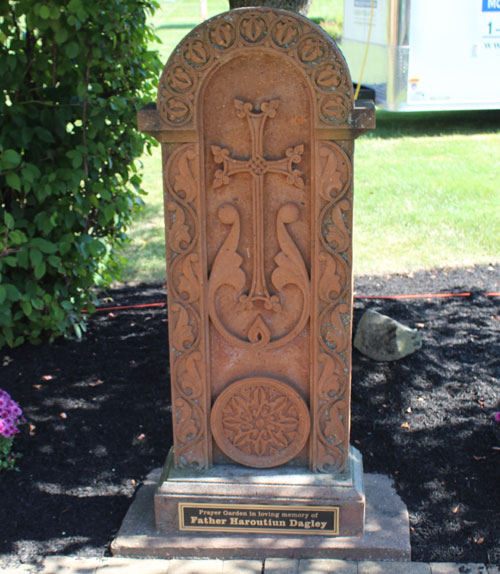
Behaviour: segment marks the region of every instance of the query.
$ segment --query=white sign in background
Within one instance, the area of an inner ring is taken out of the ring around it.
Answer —
[[[421,0],[412,3],[410,25],[410,44],[408,101],[441,101],[486,102],[500,99],[500,10],[484,10],[485,3],[499,0],[439,0]]]
[[[408,19],[409,27],[408,46],[403,48],[389,46],[389,38],[396,38],[397,34],[391,34],[390,0],[375,0],[370,43],[374,59],[370,60],[372,65],[381,66],[378,75],[372,69],[364,74],[368,77],[384,77],[387,82],[392,77],[402,77],[408,63],[406,102],[413,104],[433,104],[460,108],[461,102],[465,107],[498,107],[500,100],[500,0],[415,0],[410,3],[405,0],[398,0],[401,6],[407,3],[409,8]],[[366,42],[370,20],[371,0],[344,0],[344,39],[362,43]],[[349,61],[349,55],[361,59],[363,51],[359,50],[354,54],[348,53],[348,65],[355,64]],[[405,67],[400,70],[391,70],[389,61]],[[401,57],[393,52],[401,49]],[[385,53],[385,59],[379,56]]]

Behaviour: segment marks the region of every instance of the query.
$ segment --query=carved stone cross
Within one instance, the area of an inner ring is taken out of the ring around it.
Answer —
[[[352,228],[354,139],[374,126],[374,108],[354,103],[352,83],[344,59],[334,42],[315,24],[297,14],[268,8],[234,10],[206,21],[188,35],[173,52],[160,80],[157,109],[144,110],[139,117],[141,130],[150,133],[162,143],[166,234],[170,369],[174,447],[155,495],[156,528],[184,544],[178,530],[199,530],[196,518],[208,505],[223,513],[238,502],[238,513],[271,506],[309,513],[317,506],[339,519],[328,535],[361,536],[365,505],[361,476],[361,457],[349,444],[352,316]],[[281,539],[267,530],[254,544],[271,552]],[[248,553],[254,541],[254,533],[243,541]],[[330,543],[325,535],[316,546],[323,551]],[[286,543],[291,549],[302,557],[298,542]],[[313,552],[310,542],[304,541],[305,552]],[[220,543],[232,546],[234,537]]]
[[[232,175],[247,172],[252,175],[253,185],[253,254],[255,261],[250,292],[244,302],[264,302],[266,308],[276,310],[280,308],[275,297],[271,297],[266,282],[264,271],[264,231],[263,227],[264,215],[264,178],[266,173],[271,172],[286,175],[287,182],[301,189],[305,188],[301,172],[293,168],[293,164],[298,164],[304,151],[304,146],[300,145],[286,149],[286,157],[275,160],[265,159],[263,149],[265,124],[267,119],[275,117],[279,104],[279,100],[272,100],[261,104],[261,111],[252,111],[252,104],[236,99],[234,103],[239,118],[247,118],[251,136],[251,157],[246,160],[235,159],[229,155],[229,150],[215,145],[211,146],[215,162],[223,164],[223,169],[216,171],[212,187],[215,189],[228,184]]]

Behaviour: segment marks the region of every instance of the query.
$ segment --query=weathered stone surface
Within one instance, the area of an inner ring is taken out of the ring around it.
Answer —
[[[183,560],[176,559],[168,561],[169,567],[168,574],[261,574],[262,568],[262,562],[257,560]]]
[[[170,358],[174,437],[173,460],[166,465],[155,499],[156,526],[168,539],[177,556],[193,556],[201,539],[207,541],[203,551],[214,557],[253,557],[252,545],[260,545],[260,556],[279,540],[284,544],[277,556],[287,557],[294,548],[334,546],[325,536],[346,538],[362,535],[365,506],[360,457],[349,446],[352,312],[352,228],[354,139],[374,125],[374,108],[354,105],[351,79],[339,48],[320,28],[302,16],[287,11],[261,8],[235,10],[215,17],[194,29],[175,49],[161,76],[156,110],[148,108],[138,115],[140,129],[155,136],[162,144],[165,209]],[[225,518],[219,505],[217,522],[206,516],[210,504],[238,505],[237,512],[254,512],[247,505],[261,506],[283,504],[289,520],[263,524],[251,530],[237,518]],[[294,528],[299,526],[288,507],[299,508],[310,530],[316,503],[330,513],[318,528],[334,525],[306,543]],[[184,517],[182,503],[199,516]],[[231,540],[239,539],[237,552],[232,555]],[[223,476],[220,469],[233,468]],[[233,526],[246,528],[235,533]]]
[[[252,559],[287,558],[313,558],[319,555],[326,558],[337,558],[353,560],[389,560],[410,561],[409,523],[407,509],[395,492],[389,478],[379,475],[365,475],[367,500],[366,509],[365,534],[362,538],[352,537],[293,536],[279,535],[239,535],[217,532],[212,534],[191,532],[176,532],[176,516],[171,516],[172,525],[169,532],[159,533],[156,528],[153,507],[154,494],[162,472],[158,469],[149,475],[145,484],[140,488],[111,547],[113,554],[121,556],[164,557],[197,557],[227,559],[237,557]],[[200,486],[193,478],[193,490]],[[254,489],[260,488],[256,482]],[[206,479],[201,485],[206,485]]]
[[[44,558],[42,572],[44,574],[59,574],[63,572],[69,574],[94,574],[101,562],[101,558],[77,558],[69,556],[56,556]]]
[[[264,574],[298,574],[299,561],[294,559],[276,558],[270,558],[265,560],[264,565]]]
[[[483,564],[475,564],[453,563],[431,563],[431,574],[489,574],[487,566]]]
[[[413,562],[409,564],[408,562],[388,562],[366,561],[362,561],[358,563],[358,574],[402,574],[406,573],[411,574],[431,574],[430,563],[421,563]]]
[[[299,574],[318,574],[322,573],[329,574],[357,574],[357,563],[340,560],[316,559],[312,559],[310,560],[300,560],[299,565]]]
[[[177,47],[165,68],[159,86],[157,110],[146,109],[139,116],[139,127],[162,141],[163,151],[175,461],[176,466],[206,467],[230,459],[249,466],[273,467],[287,462],[320,471],[343,472],[348,466],[349,438],[350,351],[352,304],[351,281],[352,169],[353,139],[373,126],[373,109],[354,106],[351,80],[344,59],[334,42],[317,26],[301,16],[280,9],[239,9],[217,16],[194,29]],[[249,408],[263,399],[265,410]]]
[[[269,509],[271,505],[293,509],[295,508],[312,513],[322,508],[339,507],[339,529],[337,534],[342,537],[363,535],[365,500],[363,489],[363,474],[360,453],[354,449],[350,457],[350,472],[343,477],[335,477],[322,473],[312,473],[308,470],[295,467],[282,467],[278,473],[275,469],[255,469],[250,472],[245,467],[238,465],[215,465],[201,474],[194,473],[189,469],[180,469],[167,465],[168,478],[162,482],[155,495],[155,505],[156,525],[160,531],[171,535],[178,532],[180,521],[179,503],[186,503],[193,506],[220,504],[236,505],[243,511],[242,504]],[[250,534],[249,540],[256,542],[256,534],[272,540],[278,536],[285,541],[289,537],[295,538],[303,534],[307,534],[307,530],[291,531],[284,528],[277,533],[266,529]],[[217,525],[212,535],[220,537],[222,532],[231,532],[236,534],[229,524],[229,520],[220,515],[219,519],[225,523]],[[317,537],[324,541],[325,536],[319,536],[322,532],[316,532]],[[308,535],[308,545],[315,545]],[[237,532],[241,536],[245,532]]]
[[[401,359],[421,348],[422,343],[421,334],[417,331],[410,328],[389,317],[372,310],[368,310],[363,315],[358,324],[354,341],[354,346],[362,353],[370,358],[379,361],[392,361]]]
[[[40,569],[33,565],[22,565],[20,564],[16,566],[12,565],[13,566],[6,566],[1,569],[2,574],[36,574]]]
[[[170,561],[153,559],[136,559],[134,560],[122,558],[105,558],[97,569],[95,574],[168,574],[168,572],[176,572],[170,569]],[[78,570],[74,572],[77,574]],[[203,572],[197,571],[201,574]]]

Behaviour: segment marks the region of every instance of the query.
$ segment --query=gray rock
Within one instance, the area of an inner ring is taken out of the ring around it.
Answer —
[[[413,353],[422,347],[421,334],[417,331],[410,328],[389,317],[372,310],[368,310],[363,315],[358,325],[354,341],[354,347],[362,353],[372,359],[379,361],[391,361],[398,360]]]

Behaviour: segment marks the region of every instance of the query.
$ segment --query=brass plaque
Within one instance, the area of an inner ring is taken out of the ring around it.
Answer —
[[[267,533],[279,533],[335,536],[339,534],[339,507],[287,506],[207,504],[201,503],[197,504],[179,503],[178,507],[179,517],[179,530],[184,531],[205,531]]]

